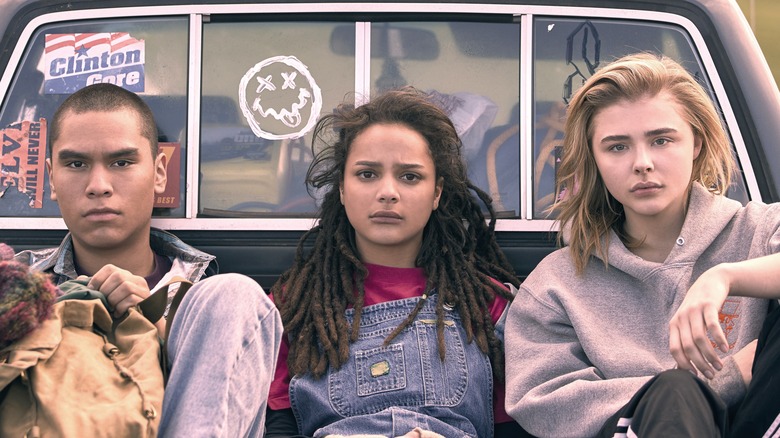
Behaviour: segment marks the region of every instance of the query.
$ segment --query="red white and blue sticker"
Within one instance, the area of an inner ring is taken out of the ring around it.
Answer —
[[[70,94],[89,85],[104,82],[112,83],[133,92],[143,92],[145,87],[144,65],[145,61],[145,42],[134,38],[127,32],[101,33],[47,34],[45,38],[45,94]]]

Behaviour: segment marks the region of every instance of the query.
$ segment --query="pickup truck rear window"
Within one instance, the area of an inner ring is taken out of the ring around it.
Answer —
[[[60,102],[77,88],[93,82],[110,81],[138,92],[149,104],[157,119],[162,150],[169,154],[169,188],[158,200],[155,217],[167,219],[167,228],[177,228],[175,220],[252,218],[257,219],[312,218],[317,208],[317,192],[312,199],[303,182],[311,158],[311,129],[318,118],[346,100],[358,105],[383,90],[408,84],[435,94],[446,108],[462,136],[470,176],[477,185],[493,196],[504,230],[519,230],[531,222],[512,219],[552,219],[547,211],[555,196],[554,177],[568,98],[600,66],[628,53],[646,51],[668,55],[686,66],[716,97],[693,38],[682,25],[637,19],[578,16],[570,12],[564,15],[498,14],[372,14],[364,16],[311,14],[299,19],[293,14],[242,14],[108,18],[45,24],[34,31],[20,62],[0,114],[0,127],[8,138],[26,138],[24,145],[4,141],[0,218],[59,217],[58,206],[48,198],[48,181],[42,166],[41,122],[50,119]],[[741,177],[729,195],[744,202],[748,199]],[[231,228],[237,222],[209,222],[208,228]],[[248,226],[262,229],[270,221]]]
[[[48,177],[42,169],[46,149],[45,122],[50,120],[60,103],[76,89],[96,82],[111,82],[139,92],[152,108],[157,121],[160,141],[176,147],[178,163],[186,162],[186,121],[188,22],[183,18],[145,18],[114,20],[94,20],[44,25],[33,34],[0,114],[0,127],[9,138],[16,134],[23,138],[32,131],[40,134],[38,147],[26,139],[18,145],[19,151],[26,149],[24,156],[14,156],[4,150],[2,155],[4,174],[12,166],[19,177],[5,181],[0,199],[0,215],[4,217],[56,217],[60,215],[58,205],[49,199]],[[185,199],[184,166],[177,166],[178,174],[172,174],[169,167],[169,187],[175,187],[175,192],[166,196],[178,200]],[[158,209],[158,215],[184,217],[184,202],[176,202],[174,207]],[[9,142],[4,141],[4,149],[15,147]]]

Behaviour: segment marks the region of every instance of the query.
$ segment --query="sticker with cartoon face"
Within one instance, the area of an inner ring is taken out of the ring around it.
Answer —
[[[239,104],[243,114],[256,136],[270,140],[293,139],[304,136],[314,125],[319,117],[322,104],[321,92],[306,66],[294,56],[277,56],[263,60],[246,72],[239,84]]]

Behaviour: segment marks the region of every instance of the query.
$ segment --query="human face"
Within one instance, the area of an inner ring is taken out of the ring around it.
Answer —
[[[355,230],[357,248],[363,262],[402,267],[412,267],[421,245],[424,228],[433,210],[437,209],[442,189],[442,181],[437,181],[435,166],[426,140],[416,131],[402,124],[376,124],[367,128],[354,139],[347,157],[341,192],[341,201],[345,208],[348,219]]]
[[[73,237],[76,249],[113,251],[136,248],[140,245],[148,245],[151,216],[155,195],[164,191],[166,181],[164,153],[153,158],[149,141],[141,135],[140,119],[134,111],[127,109],[110,112],[67,113],[62,120],[59,138],[52,146],[51,158],[46,162],[50,177],[51,199],[57,201],[64,220]]]
[[[622,100],[597,112],[592,121],[593,125],[592,149],[599,172],[608,190],[625,208],[627,230],[633,225],[650,224],[681,224],[684,218],[694,161],[701,150],[701,140],[695,136],[689,123],[683,118],[681,108],[668,93],[663,92],[655,96],[648,96],[635,101]]]

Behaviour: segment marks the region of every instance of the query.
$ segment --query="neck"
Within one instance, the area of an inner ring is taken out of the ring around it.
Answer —
[[[401,268],[411,268],[415,267],[415,263],[419,249],[419,244],[413,248],[399,247],[382,247],[362,248],[358,247],[358,251],[362,262],[378,265]]]
[[[628,250],[646,260],[661,263],[665,261],[673,248],[681,232],[685,217],[685,212],[683,208],[681,212],[665,213],[660,214],[656,217],[631,218],[627,214],[625,230],[633,242],[640,244],[637,246],[630,245]]]
[[[155,257],[148,240],[140,244],[118,248],[99,248],[89,247],[79,243],[74,238],[74,257],[81,271],[90,276],[94,275],[98,271],[106,265],[111,264],[128,271],[137,276],[145,277],[149,275],[154,271],[155,263]]]

